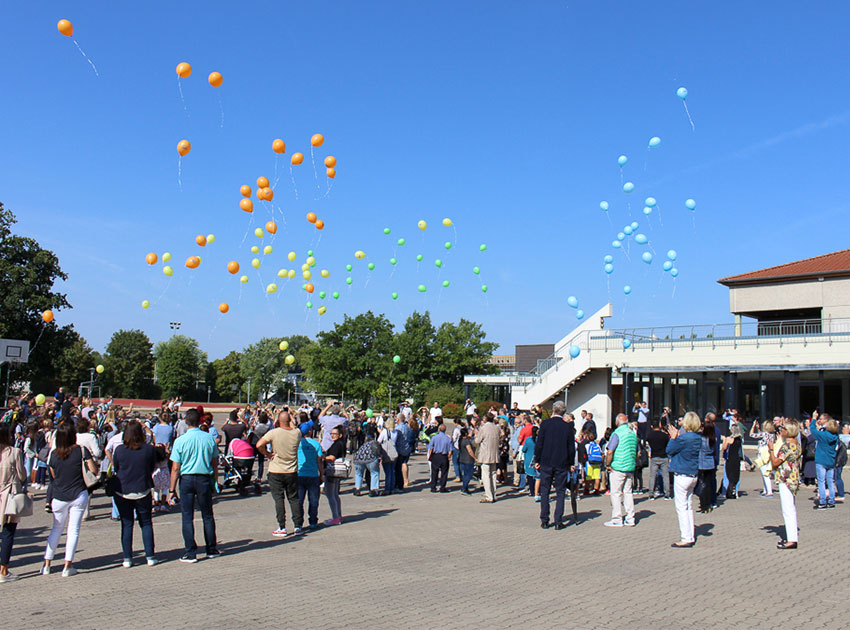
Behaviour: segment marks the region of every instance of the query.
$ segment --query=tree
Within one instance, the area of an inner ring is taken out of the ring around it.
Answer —
[[[222,359],[217,359],[209,363],[207,371],[207,383],[211,385],[216,399],[224,401],[232,401],[236,396],[236,392],[243,387],[243,379],[240,372],[240,365],[242,358],[242,354],[236,351],[232,351]]]
[[[285,358],[291,350],[281,351],[278,344],[286,338],[281,337],[277,338],[263,338],[258,342],[249,346],[243,350],[240,366],[240,374],[243,380],[251,379],[251,398],[256,399],[255,394],[260,394],[263,398],[267,398],[283,389],[283,383],[289,371],[285,363]],[[243,389],[247,392],[247,385],[243,385]]]
[[[481,325],[462,318],[457,325],[445,321],[439,328],[434,339],[434,353],[435,381],[457,384],[463,383],[464,374],[489,374],[498,372],[498,367],[485,363],[498,346],[494,343],[485,341],[486,334],[482,329]]]
[[[207,355],[200,348],[197,340],[182,335],[176,334],[166,341],[159,342],[156,346],[154,352],[156,360],[156,375],[158,383],[164,396],[169,397],[180,395],[184,396],[193,392],[197,389],[197,382],[205,376],[205,370],[207,362]]]
[[[89,381],[91,376],[91,369],[97,366],[98,356],[83,338],[72,328],[67,335],[71,339],[64,345],[64,349],[57,356],[55,362],[55,381],[57,386],[65,386],[68,391],[75,391],[80,382]]]
[[[67,275],[61,270],[57,256],[51,251],[42,248],[35,239],[11,234],[11,227],[16,221],[14,214],[0,203],[0,338],[29,340],[31,345],[28,364],[14,367],[14,378],[32,380],[47,387],[54,376],[53,360],[70,339],[71,327],[60,328],[56,322],[45,323],[42,318],[43,311],[71,308],[64,294],[52,290],[56,280],[67,280]]]
[[[312,351],[309,375],[317,387],[327,392],[343,392],[350,398],[360,400],[362,405],[367,406],[370,398],[382,382],[388,382],[392,364],[393,348],[393,325],[384,315],[376,315],[369,311],[352,318],[348,316],[332,330],[319,333],[317,347]]]
[[[106,389],[104,392],[120,397],[142,397],[155,394],[156,390],[152,382],[154,374],[154,357],[152,353],[152,344],[146,334],[140,330],[119,330],[113,334],[107,347],[104,358]]]
[[[433,347],[435,330],[428,312],[422,313],[414,311],[406,320],[404,329],[395,337],[394,344],[395,353],[400,357],[400,361],[395,367],[395,375],[400,387],[399,394],[406,397],[412,397],[421,400],[424,394],[423,385],[431,379],[434,368],[434,354]]]

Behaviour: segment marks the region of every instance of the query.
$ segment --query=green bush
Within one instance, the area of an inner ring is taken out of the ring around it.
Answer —
[[[464,394],[461,386],[447,385],[437,385],[426,390],[425,395],[425,405],[430,408],[433,404],[436,401],[445,412],[447,404],[463,405],[464,401]]]
[[[497,410],[501,409],[502,403],[495,401],[476,401],[474,400],[478,414],[483,417],[490,409],[493,406],[495,406]]]
[[[458,404],[452,402],[442,405],[443,415],[444,418],[453,419],[458,419],[463,417],[463,407]]]

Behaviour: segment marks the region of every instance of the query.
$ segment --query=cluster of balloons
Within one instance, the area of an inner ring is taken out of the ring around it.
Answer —
[[[176,67],[176,72],[179,78],[187,78],[191,76],[193,70],[191,65],[187,62],[179,62]],[[211,86],[216,88],[221,86],[223,82],[223,75],[215,70],[208,75],[208,82]]]
[[[323,221],[317,218],[316,214],[312,212],[308,212],[306,216],[308,222],[315,225],[316,229],[320,230],[324,229],[325,225]]]

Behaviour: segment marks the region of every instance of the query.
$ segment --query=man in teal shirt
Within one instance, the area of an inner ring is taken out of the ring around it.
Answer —
[[[218,448],[212,436],[199,429],[200,415],[196,409],[189,409],[184,416],[189,429],[185,434],[175,440],[171,456],[172,465],[169,502],[173,499],[179,478],[182,519],[182,530],[185,548],[185,552],[180,561],[190,563],[196,562],[197,547],[194,534],[194,505],[197,500],[202,516],[207,558],[215,558],[221,555],[216,545],[216,534],[212,503],[212,494],[218,471]]]

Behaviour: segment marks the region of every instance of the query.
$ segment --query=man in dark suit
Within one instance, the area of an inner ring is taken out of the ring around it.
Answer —
[[[551,525],[549,518],[549,493],[553,483],[556,491],[556,500],[554,516],[555,529],[562,529],[567,526],[562,522],[564,507],[565,493],[568,474],[574,470],[575,450],[575,432],[574,423],[564,421],[565,405],[561,400],[553,404],[553,416],[541,423],[534,453],[535,468],[540,472],[540,512],[541,528],[548,529]]]

